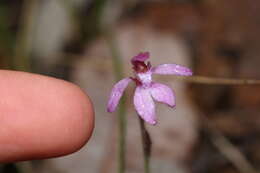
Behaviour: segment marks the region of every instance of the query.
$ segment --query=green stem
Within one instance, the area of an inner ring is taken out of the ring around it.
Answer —
[[[120,173],[124,173],[125,171],[125,163],[126,141],[126,129],[127,125],[126,121],[126,99],[124,95],[121,99],[121,103],[119,104],[118,118],[118,172]],[[109,47],[110,47],[113,63],[114,72],[116,80],[117,81],[121,80],[123,77],[123,65],[120,58],[119,54],[120,54],[118,49],[116,41],[112,32],[107,32],[106,35]]]
[[[126,114],[125,108],[126,106],[125,101],[125,97],[123,97],[121,101],[120,108],[119,106],[118,121],[118,127],[119,139],[118,143],[119,147],[118,150],[119,156],[118,160],[119,164],[118,167],[118,172],[120,173],[124,173],[125,171],[125,158],[126,142],[125,144],[126,138],[126,119],[125,112]]]
[[[38,5],[38,1],[36,0],[26,0],[28,1],[24,1],[23,8],[22,12],[23,12],[22,16],[20,21],[21,21],[20,25],[21,25],[20,29],[18,32],[16,41],[16,45],[12,64],[13,69],[18,70],[27,71],[31,71],[30,66],[30,57],[32,46],[32,42],[33,38],[32,35],[34,34],[35,20],[35,15],[37,11]]]
[[[150,136],[148,132],[145,127],[144,120],[139,117],[140,128],[141,130],[142,145],[143,149],[144,165],[144,173],[150,173],[150,164],[151,148],[152,144]]]

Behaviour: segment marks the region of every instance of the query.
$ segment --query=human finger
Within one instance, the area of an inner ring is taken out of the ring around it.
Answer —
[[[0,70],[0,157],[0,162],[8,162],[55,157],[65,155],[76,151],[82,147],[87,142],[91,135],[94,125],[94,114],[91,102],[87,95],[78,87],[71,83],[61,80],[45,76],[22,72]]]

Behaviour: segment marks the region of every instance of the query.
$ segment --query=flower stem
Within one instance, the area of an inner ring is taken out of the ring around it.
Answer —
[[[252,79],[239,79],[221,78],[210,77],[200,76],[194,76],[196,75],[189,77],[181,77],[179,76],[175,78],[180,79],[188,82],[195,83],[203,84],[216,85],[260,85],[260,80]]]
[[[126,129],[127,125],[126,121],[126,98],[124,95],[121,99],[118,109],[119,109],[118,112],[118,173],[124,173],[125,171],[125,162],[126,138]],[[123,65],[120,58],[119,53],[120,55],[118,48],[117,49],[117,44],[114,36],[112,32],[107,32],[105,33],[107,40],[108,44],[111,52],[113,63],[115,77],[117,81],[118,81],[123,78]]]
[[[126,142],[125,144],[126,138],[126,117],[125,115],[126,111],[125,107],[126,107],[125,101],[125,97],[123,97],[121,101],[120,108],[119,106],[118,121],[118,132],[119,136],[118,143],[118,156],[119,154],[118,163],[119,163],[118,168],[118,172],[120,173],[124,173],[125,171],[125,158]]]
[[[152,144],[150,136],[146,128],[145,127],[144,120],[139,117],[140,127],[141,131],[142,145],[143,149],[144,163],[144,173],[149,173],[150,171],[150,164],[151,148]]]

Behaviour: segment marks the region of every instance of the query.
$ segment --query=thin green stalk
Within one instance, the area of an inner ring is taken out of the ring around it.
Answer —
[[[125,171],[125,165],[126,141],[126,129],[127,125],[126,121],[126,100],[125,96],[123,96],[119,105],[118,110],[119,108],[117,116],[118,118],[118,172],[120,173],[124,173]],[[120,58],[119,54],[120,54],[118,49],[117,46],[116,41],[112,33],[107,32],[106,34],[109,47],[110,47],[113,63],[114,72],[116,80],[117,81],[122,79],[123,77],[123,65]]]
[[[145,127],[144,120],[142,119],[138,116],[139,118],[140,127],[141,131],[142,144],[143,150],[144,166],[144,173],[150,173],[150,164],[151,148],[152,144],[150,136],[148,132]]]
[[[38,5],[38,1],[36,0],[26,0],[28,1],[24,1],[23,8],[22,12],[23,12],[20,22],[20,29],[18,32],[16,41],[16,45],[14,55],[13,57],[12,68],[16,70],[29,71],[31,71],[30,65],[30,57],[32,46],[32,42],[33,38],[32,35],[34,34],[35,20],[35,14],[37,11]]]
[[[118,166],[118,172],[120,173],[124,173],[125,171],[125,162],[126,142],[126,118],[125,113],[126,115],[126,111],[125,107],[126,107],[125,101],[125,97],[123,97],[119,106],[118,119],[118,131],[119,135],[118,144],[119,145],[118,150],[119,157],[118,160],[119,165]]]

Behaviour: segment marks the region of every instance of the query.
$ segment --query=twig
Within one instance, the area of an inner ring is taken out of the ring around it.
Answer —
[[[151,148],[152,144],[150,136],[148,132],[145,127],[145,125],[143,119],[142,119],[138,116],[139,118],[141,134],[142,139],[142,143],[144,159],[144,173],[149,173],[150,171],[150,164]]]
[[[245,157],[227,138],[220,134],[215,134],[211,139],[216,148],[228,159],[229,159],[238,170],[243,173],[257,173],[257,172],[250,163]]]
[[[235,166],[241,173],[257,173],[257,171],[255,169],[251,164],[246,158],[240,150],[234,145],[222,134],[217,129],[210,121],[206,116],[201,116],[204,128],[205,127],[207,131],[207,132],[211,134],[210,139],[215,147]]]
[[[198,76],[194,75],[194,76],[189,77],[175,76],[176,79],[178,79],[189,82],[194,83],[202,84],[217,85],[260,85],[260,80],[252,79],[238,79],[222,78],[208,77],[202,76]]]

